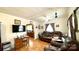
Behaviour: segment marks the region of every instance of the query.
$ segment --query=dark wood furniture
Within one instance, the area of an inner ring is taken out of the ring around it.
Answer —
[[[16,38],[15,41],[15,49],[19,49],[19,48],[23,47],[22,39],[20,39]]]
[[[43,32],[42,34],[38,34],[40,40],[50,43],[51,40],[53,39],[51,38],[55,36],[62,37],[63,34],[61,33],[63,32],[57,31],[53,32],[49,33],[51,32]]]
[[[34,38],[34,32],[27,32],[27,35]]]
[[[15,38],[15,50],[22,48],[23,46],[27,46],[27,45],[29,42],[29,37],[27,36],[28,37],[20,38]]]

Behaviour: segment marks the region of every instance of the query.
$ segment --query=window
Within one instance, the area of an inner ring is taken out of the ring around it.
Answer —
[[[27,32],[29,33],[35,31],[33,29],[33,25],[31,24],[27,24],[26,27]]]
[[[46,31],[49,32],[53,32],[54,30],[50,24],[47,26],[47,27]]]
[[[27,27],[27,31],[28,30],[32,31],[32,25],[28,25]]]

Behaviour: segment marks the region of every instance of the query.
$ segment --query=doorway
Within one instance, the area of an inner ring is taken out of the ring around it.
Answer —
[[[27,35],[30,37],[34,38],[34,28],[33,24],[27,24],[26,27]]]

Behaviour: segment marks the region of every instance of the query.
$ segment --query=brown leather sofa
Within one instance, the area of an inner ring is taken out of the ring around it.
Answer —
[[[43,33],[39,34],[38,35],[40,40],[44,41],[49,43],[52,39],[52,37],[57,36],[62,37],[63,36],[62,32],[59,31],[49,32],[44,31]]]
[[[48,46],[44,48],[44,51],[79,51],[79,46],[78,48],[79,45],[75,42],[73,41],[67,42],[65,46],[63,46],[63,42],[52,42],[52,40]]]

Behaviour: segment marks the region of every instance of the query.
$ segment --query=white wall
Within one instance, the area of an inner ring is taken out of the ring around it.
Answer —
[[[46,24],[50,23],[54,23],[55,25],[55,31],[60,31],[64,33],[62,34],[67,34],[68,33],[67,20],[68,20],[67,17],[62,18],[54,19],[53,19],[45,23]],[[56,27],[56,25],[59,25],[59,27]]]
[[[73,10],[71,9],[59,9],[58,12],[58,17],[56,18],[54,18],[54,14],[49,13],[51,14],[47,16],[51,16],[52,17],[48,18],[49,20],[50,21],[44,22],[44,31],[45,29],[45,24],[52,23],[56,24],[55,25],[55,29],[56,31],[60,31],[64,34],[67,34],[68,32],[67,21],[69,17]],[[56,27],[56,25],[59,25],[59,27]],[[52,12],[54,12],[53,10]],[[46,19],[44,20],[46,21]],[[74,8],[73,7],[73,9],[74,9]],[[56,11],[56,10],[55,9],[55,11]]]
[[[51,19],[51,20],[44,23],[44,24],[53,23],[55,23],[55,29],[56,31],[60,31],[64,33],[62,34],[67,34],[68,32],[67,21],[70,16],[75,8],[76,7],[71,7],[73,8],[63,9],[65,10],[59,9],[60,15],[58,16],[60,17],[56,18],[51,17],[54,19]],[[56,27],[56,25],[59,25],[59,27]],[[64,13],[63,15],[60,14]],[[45,29],[45,24],[44,26]],[[55,11],[56,11],[56,10],[55,9]],[[51,15],[52,15],[52,14],[51,13]]]
[[[14,33],[12,33],[12,26],[14,23],[14,19],[16,19],[20,20],[22,25],[30,24],[30,20],[25,19],[11,15],[2,13],[0,13],[0,17],[1,27],[1,36],[2,42],[10,41],[12,43],[12,47],[14,47],[14,38],[18,37],[16,36],[19,35],[17,36],[24,35],[26,34],[26,32]],[[40,23],[41,22],[33,21],[32,22],[34,26],[34,31],[35,39],[39,38],[38,37],[38,33],[41,31],[37,28],[35,27],[38,26]]]
[[[14,38],[18,37],[16,36],[19,35],[17,36],[21,35],[25,35],[26,33],[27,32],[14,33],[12,33],[12,26],[14,23],[14,19],[16,19],[20,20],[22,25],[27,25],[25,24],[29,23],[29,21],[25,19],[18,17],[6,14],[2,13],[0,13],[0,17],[1,27],[1,33],[2,37],[0,38],[2,38],[2,42],[11,41],[13,48],[14,46]]]
[[[38,34],[44,31],[44,29],[42,29],[36,28],[37,25],[37,28],[40,24],[40,26],[44,26],[44,23],[36,21],[34,21],[34,27],[35,39],[39,38],[38,37]]]

